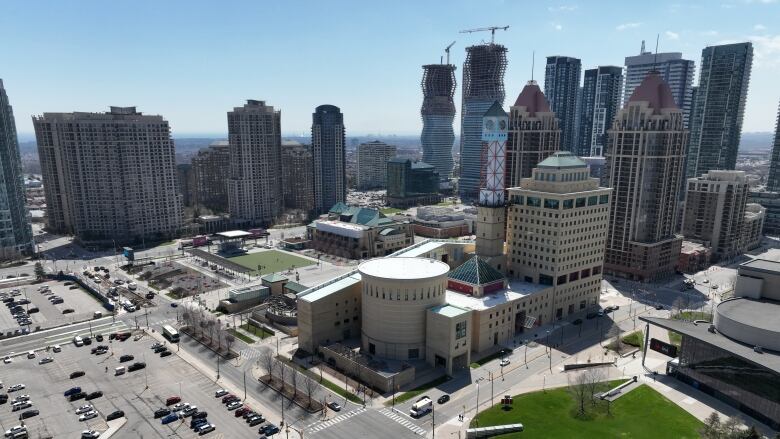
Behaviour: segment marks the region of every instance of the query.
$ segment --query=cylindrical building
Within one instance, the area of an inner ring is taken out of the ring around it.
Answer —
[[[445,292],[449,266],[445,263],[431,259],[395,257],[396,258],[378,258],[363,263],[358,267],[362,277],[362,347],[364,352],[377,357],[400,360],[425,359],[426,319],[426,310],[431,307],[445,304]]]

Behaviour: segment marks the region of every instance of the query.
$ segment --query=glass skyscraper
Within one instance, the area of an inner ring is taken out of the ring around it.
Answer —
[[[31,225],[25,205],[25,198],[22,168],[13,111],[0,78],[0,242],[0,260],[9,260],[32,254],[34,249]]]
[[[690,126],[691,137],[687,158],[687,177],[691,178],[699,176],[711,170],[723,169],[728,170],[735,169],[749,82],[751,73],[753,53],[752,42],[740,43],[706,47],[702,52],[700,79]]]
[[[551,109],[559,120],[561,132],[561,150],[568,151],[576,154],[577,118],[578,97],[581,71],[581,61],[576,58],[561,56],[549,56],[547,60],[545,74],[544,93],[549,103]]]
[[[615,115],[620,109],[623,75],[621,67],[611,66],[601,66],[594,69],[590,69],[585,71],[579,109],[580,107],[578,146],[575,154],[582,157],[593,156],[603,156],[607,139],[607,130],[611,128]]]
[[[777,118],[776,129],[771,157],[769,174],[767,184],[767,191],[780,192],[780,109],[779,107]]]
[[[423,65],[424,73],[421,85],[424,97],[421,112],[423,125],[421,140],[424,162],[434,166],[442,180],[449,179],[452,175],[453,168],[452,147],[455,139],[453,125],[455,113],[455,107],[453,99],[456,85],[455,74],[455,66],[451,64]]]
[[[313,114],[312,135],[312,147],[314,171],[314,197],[316,213],[326,213],[337,203],[346,201],[345,152],[345,131],[343,119],[343,115],[338,107],[331,105],[321,105],[316,108]]]
[[[462,117],[461,130],[459,196],[465,201],[476,200],[478,196],[481,178],[482,162],[482,130],[483,116],[496,100],[502,106],[505,98],[504,75],[507,63],[506,56],[507,50],[504,46],[492,43],[467,47],[467,56],[463,68]]]

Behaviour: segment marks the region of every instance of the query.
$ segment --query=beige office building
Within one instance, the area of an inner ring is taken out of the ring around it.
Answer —
[[[745,171],[712,170],[699,177],[688,179],[682,232],[686,240],[700,243],[710,248],[713,260],[728,259],[735,257],[743,252],[742,242],[745,213],[749,187]]]
[[[229,212],[233,221],[242,221],[249,225],[271,225],[281,212],[283,206],[281,158],[281,114],[271,106],[266,105],[264,101],[248,100],[244,107],[235,107],[228,115],[228,128],[230,151],[230,170],[227,186]]]
[[[112,107],[108,113],[48,113],[33,117],[47,203],[47,228],[56,233],[74,234],[80,242],[107,245],[174,238],[179,233],[182,223],[182,201],[177,189],[174,145],[168,122],[160,115],[144,115],[132,107]]]
[[[543,318],[547,321],[556,320],[598,305],[609,216],[610,188],[599,187],[599,179],[591,177],[588,165],[582,160],[568,152],[557,152],[538,164],[532,173],[532,177],[523,179],[520,187],[510,188],[507,236],[507,253],[509,277],[540,285],[553,287],[549,314]]]
[[[396,147],[380,141],[373,141],[358,145],[356,155],[357,159],[356,186],[360,190],[379,188],[386,188],[387,182],[387,162],[396,156]]]

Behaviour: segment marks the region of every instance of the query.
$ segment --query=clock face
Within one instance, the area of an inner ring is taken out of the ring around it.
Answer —
[[[499,123],[499,128],[502,130],[506,129],[506,126],[507,124],[505,120],[500,120]]]
[[[494,122],[492,119],[488,119],[485,123],[485,127],[488,129],[493,129],[494,127]]]

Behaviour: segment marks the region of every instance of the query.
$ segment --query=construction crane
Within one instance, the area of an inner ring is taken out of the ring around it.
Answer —
[[[456,42],[457,41],[453,41],[452,43],[445,48],[447,64],[450,64],[449,60],[450,58],[450,49]]]
[[[494,26],[482,28],[473,29],[465,30],[461,30],[460,33],[470,33],[486,31],[490,31],[491,33],[491,44],[495,43],[494,42],[495,31],[498,30],[504,30],[504,31],[508,30],[509,26],[505,26]]]

